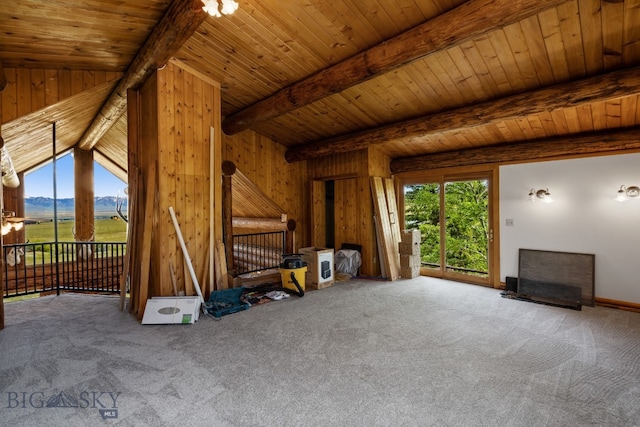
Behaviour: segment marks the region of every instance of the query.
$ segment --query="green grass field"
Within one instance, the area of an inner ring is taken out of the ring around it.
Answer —
[[[118,219],[95,219],[95,242],[126,242],[126,223]],[[55,240],[54,231],[54,222],[42,222],[37,224],[26,224],[25,229],[26,239],[31,243],[52,242]],[[62,221],[58,223],[58,241],[63,242],[71,242],[75,241],[73,234],[74,221]]]

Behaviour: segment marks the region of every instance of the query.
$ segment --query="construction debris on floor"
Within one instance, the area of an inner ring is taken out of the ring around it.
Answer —
[[[254,305],[258,305],[273,301],[277,301],[289,298],[292,293],[297,295],[297,293],[285,288],[281,287],[280,283],[274,283],[248,288],[243,287],[212,292],[207,305],[207,312],[217,319],[223,316],[245,310]]]
[[[248,309],[251,305],[241,300],[241,296],[245,288],[241,287],[237,288],[216,291],[212,292],[208,300],[207,309],[208,313],[217,319],[224,315],[230,314]]]

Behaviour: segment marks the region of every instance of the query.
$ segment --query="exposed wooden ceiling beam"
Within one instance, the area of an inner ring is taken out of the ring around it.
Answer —
[[[404,172],[486,164],[531,162],[555,159],[570,156],[574,157],[579,156],[601,154],[630,150],[640,150],[640,129],[635,128],[615,131],[598,132],[576,135],[572,135],[529,141],[501,144],[493,146],[437,153],[422,156],[399,158],[391,161],[390,169],[393,174]]]
[[[471,0],[454,9],[388,40],[285,88],[266,98],[228,117],[223,123],[224,132],[230,135],[252,127],[256,124],[281,115],[358,84],[440,50],[446,49],[478,36],[531,16],[549,8],[565,2],[565,0]]]
[[[293,147],[286,151],[285,157],[288,162],[293,162],[345,152],[354,151],[390,141],[421,137],[482,126],[507,120],[526,117],[534,114],[596,102],[600,102],[621,97],[640,94],[640,67],[635,67],[563,84],[556,85],[536,91],[526,92],[499,99],[388,125]]]
[[[78,143],[79,149],[90,150],[111,127],[125,111],[127,99],[127,89],[139,87],[156,69],[164,66],[175,53],[209,15],[201,9],[203,5],[201,0],[174,0],[163,17],[155,27],[149,37],[132,62],[127,71],[118,84]]]

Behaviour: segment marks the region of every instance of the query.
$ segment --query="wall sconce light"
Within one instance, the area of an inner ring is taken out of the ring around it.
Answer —
[[[640,187],[636,186],[632,186],[626,187],[625,185],[621,185],[619,191],[618,189],[616,200],[622,202],[627,200],[628,198],[637,197],[640,195]]]
[[[553,200],[550,193],[548,189],[540,189],[536,191],[533,187],[531,189],[528,195],[531,202],[535,202],[537,200],[535,199],[540,199],[546,203],[551,203]]]
[[[239,6],[238,2],[231,0],[202,0],[204,5],[203,10],[213,17],[221,17],[224,13],[224,15],[228,15],[232,14],[237,10]]]

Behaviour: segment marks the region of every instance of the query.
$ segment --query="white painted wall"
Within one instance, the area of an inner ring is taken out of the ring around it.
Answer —
[[[500,266],[501,282],[508,276],[518,277],[518,252],[519,248],[586,253],[595,253],[595,296],[625,302],[640,303],[640,196],[621,203],[615,200],[620,185],[640,185],[640,154],[620,155],[500,166]],[[554,200],[550,205],[539,200],[534,203],[528,202],[528,194],[531,188],[548,188]],[[507,219],[513,219],[513,226],[506,226]]]

